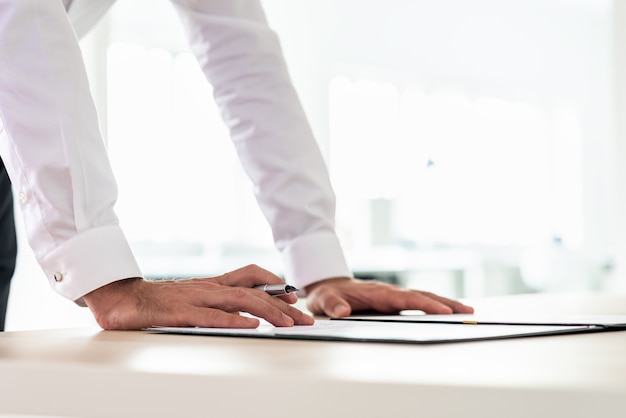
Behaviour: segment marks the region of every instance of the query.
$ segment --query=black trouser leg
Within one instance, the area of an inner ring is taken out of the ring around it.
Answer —
[[[16,233],[14,219],[13,204],[13,200],[10,181],[2,160],[0,158],[0,331],[4,331],[10,284],[15,268],[17,251]]]

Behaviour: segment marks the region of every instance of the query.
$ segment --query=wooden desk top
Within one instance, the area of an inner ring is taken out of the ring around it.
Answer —
[[[0,414],[41,414],[69,417],[350,417],[479,417],[483,418],[548,417],[626,417],[626,332],[574,335],[435,345],[414,345],[275,340],[151,334],[146,332],[102,331],[98,329],[55,330],[0,333]],[[626,314],[626,295],[525,295],[521,296],[477,300],[472,304],[482,313],[487,311],[606,314]]]

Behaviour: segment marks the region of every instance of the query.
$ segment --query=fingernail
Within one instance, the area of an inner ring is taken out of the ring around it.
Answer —
[[[336,305],[331,311],[331,316],[334,317],[338,317],[345,316],[348,314],[346,306],[339,304],[341,305]]]

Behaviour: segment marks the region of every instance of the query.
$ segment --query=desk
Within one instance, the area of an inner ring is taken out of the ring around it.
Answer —
[[[144,332],[103,331],[96,329],[56,330],[11,332],[0,335],[0,414],[52,415],[66,417],[322,417],[420,417],[431,418],[626,417],[626,332],[561,336],[438,345],[410,345],[270,340],[153,334]],[[626,295],[520,295],[474,301],[474,306],[484,312],[494,310],[575,313],[626,314]]]

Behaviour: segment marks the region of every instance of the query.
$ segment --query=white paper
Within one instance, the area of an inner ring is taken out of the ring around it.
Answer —
[[[589,331],[593,327],[585,326],[520,325],[485,325],[389,322],[323,320],[319,320],[312,326],[276,327],[265,323],[254,329],[205,328],[197,327],[153,327],[146,330],[164,333],[193,334],[219,336],[255,337],[262,338],[332,340],[353,341],[426,343],[465,341],[485,339],[504,338],[516,336],[527,336],[539,334],[564,333]]]

